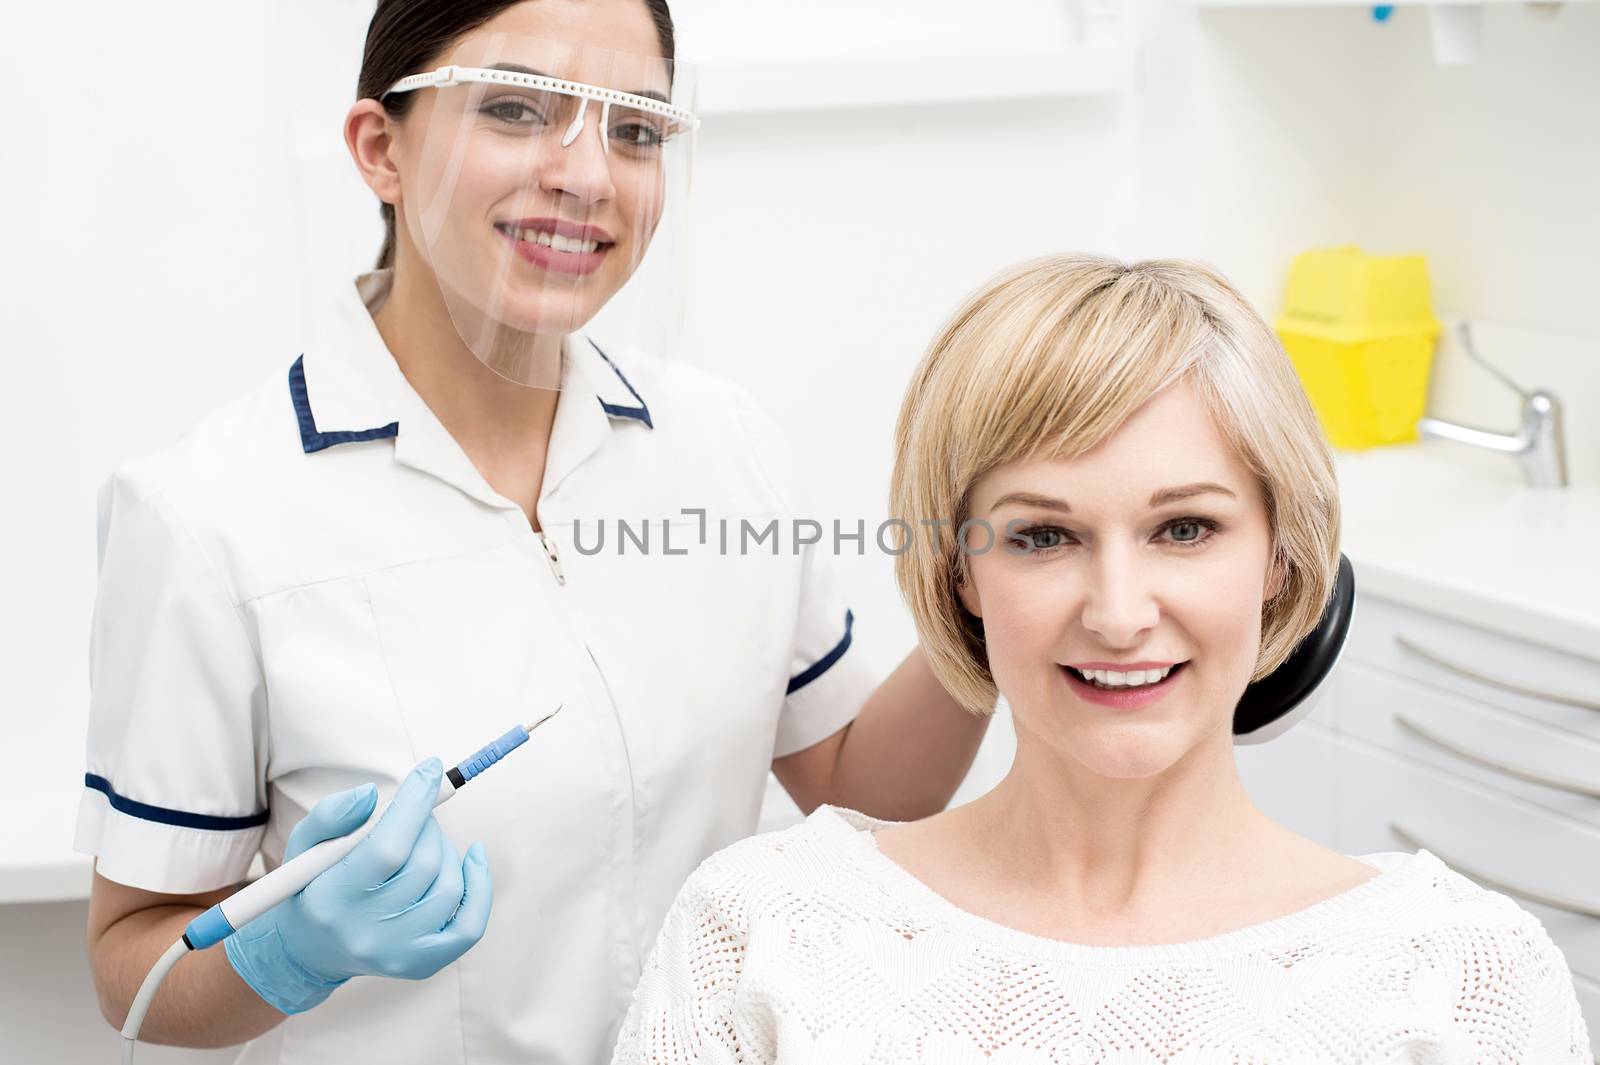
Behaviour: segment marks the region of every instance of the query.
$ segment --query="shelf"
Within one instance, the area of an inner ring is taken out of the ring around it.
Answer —
[[[887,58],[825,59],[758,64],[706,63],[701,71],[698,111],[704,116],[812,111],[977,101],[1110,95],[1131,90],[1136,83],[1137,53],[1132,47],[1073,47],[1054,51],[1019,54],[957,54]]]
[[[1440,66],[1457,66],[1474,62],[1481,51],[1487,5],[1522,4],[1549,22],[1565,3],[1594,3],[1600,0],[1467,0],[1402,0],[1398,3],[1374,4],[1369,0],[1188,0],[1194,7],[1210,9],[1243,8],[1315,9],[1354,8],[1374,12],[1375,8],[1419,7],[1425,11],[1429,26],[1434,60]],[[1385,19],[1371,18],[1375,25],[1380,25],[1389,18],[1386,14]]]
[[[1327,8],[1334,7],[1371,8],[1380,6],[1397,7],[1470,7],[1490,5],[1525,5],[1531,0],[1401,0],[1388,4],[1375,4],[1368,0],[1190,0],[1192,6],[1210,8],[1233,8],[1256,7],[1285,8]],[[1560,0],[1561,3],[1579,4],[1600,2],[1600,0]]]

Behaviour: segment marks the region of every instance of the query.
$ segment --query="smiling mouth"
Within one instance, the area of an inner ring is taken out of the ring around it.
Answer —
[[[1071,666],[1062,666],[1078,679],[1099,690],[1114,692],[1139,691],[1157,686],[1178,673],[1189,664],[1187,660],[1164,669],[1122,672],[1103,670],[1081,670]]]
[[[564,236],[545,229],[528,228],[496,223],[495,228],[510,239],[548,248],[555,252],[570,254],[593,254],[609,250],[615,242]]]

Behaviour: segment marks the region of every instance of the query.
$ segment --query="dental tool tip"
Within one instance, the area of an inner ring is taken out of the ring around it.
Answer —
[[[531,724],[525,726],[525,731],[531,734],[537,728],[557,715],[565,704],[560,704],[553,711]]]

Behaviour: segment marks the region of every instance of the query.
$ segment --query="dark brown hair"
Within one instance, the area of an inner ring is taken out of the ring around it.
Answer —
[[[409,109],[414,93],[384,94],[400,78],[426,71],[459,37],[483,25],[523,0],[379,0],[367,32],[357,90],[357,99],[376,98],[391,116],[399,118]],[[670,62],[675,60],[675,31],[668,0],[642,0],[653,19],[663,56]],[[380,206],[387,234],[376,264],[380,269],[393,266],[395,238],[395,215],[393,206],[385,203]]]

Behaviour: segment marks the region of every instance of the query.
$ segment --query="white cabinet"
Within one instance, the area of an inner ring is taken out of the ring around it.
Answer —
[[[1485,887],[1507,893],[1536,915],[1559,945],[1574,973],[1589,1030],[1600,1035],[1600,647],[1588,658],[1486,630],[1368,595],[1359,600],[1349,642],[1321,705],[1308,719],[1272,743],[1238,751],[1242,776],[1257,803],[1275,819],[1345,854],[1424,848]]]
[[[1358,603],[1346,653],[1346,659],[1572,731],[1600,738],[1600,643],[1589,649],[1587,657],[1516,638],[1359,593]]]
[[[1536,914],[1564,952],[1573,970],[1600,980],[1600,856],[1600,829],[1553,816],[1540,808],[1357,741],[1340,738],[1336,759],[1339,801],[1335,838],[1336,849],[1353,854],[1423,848],[1485,887],[1507,893]]]
[[[1341,735],[1376,746],[1403,758],[1600,828],[1600,740],[1490,705],[1442,691],[1431,685],[1387,674],[1355,661],[1341,668]]]

